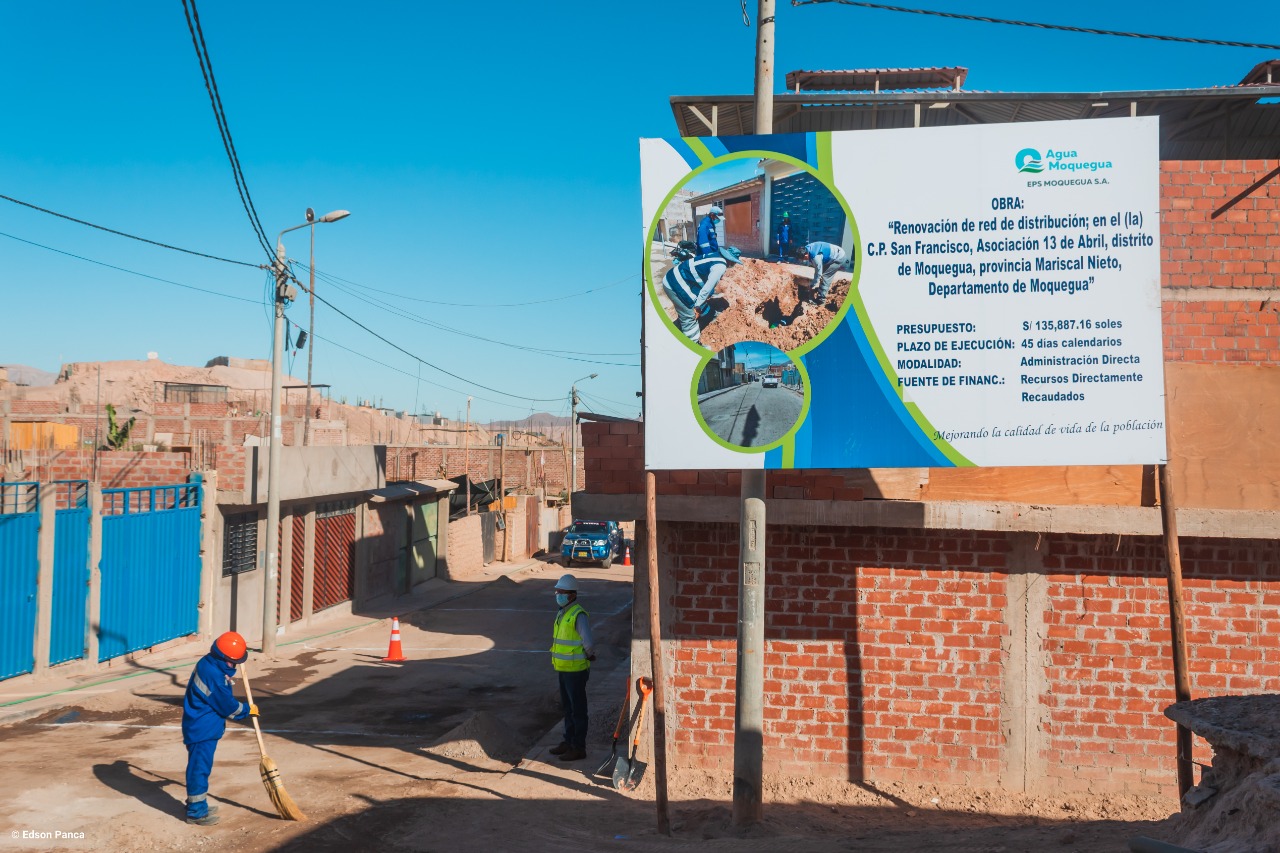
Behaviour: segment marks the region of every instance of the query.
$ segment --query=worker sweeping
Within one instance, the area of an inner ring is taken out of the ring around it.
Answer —
[[[208,781],[218,743],[225,731],[226,720],[239,720],[258,716],[257,705],[236,701],[231,688],[237,665],[247,661],[247,649],[245,639],[237,632],[227,632],[218,637],[207,654],[197,662],[190,677],[183,703],[182,734],[188,753],[186,776],[186,819],[188,823],[209,826],[217,823],[216,806],[211,807],[207,801]]]

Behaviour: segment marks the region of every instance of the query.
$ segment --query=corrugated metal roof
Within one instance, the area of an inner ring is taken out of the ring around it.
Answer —
[[[930,67],[926,68],[904,68],[796,71],[789,72],[785,79],[787,89],[793,91],[893,91],[920,88],[933,89],[940,88],[953,89],[962,86],[969,69],[962,67]]]
[[[1118,117],[1133,115],[1161,117],[1161,159],[1272,159],[1280,157],[1280,104],[1258,102],[1265,98],[1280,98],[1279,83],[1183,90],[1055,93],[946,92],[857,94],[781,93],[774,96],[774,133],[915,127],[918,107],[920,127]],[[754,133],[754,98],[750,95],[676,96],[669,99],[680,136],[743,135]]]
[[[371,502],[377,503],[402,501],[418,497],[434,495],[443,492],[450,492],[459,488],[459,484],[449,480],[428,480],[424,481],[407,481],[389,484],[384,488],[373,490],[367,492]]]

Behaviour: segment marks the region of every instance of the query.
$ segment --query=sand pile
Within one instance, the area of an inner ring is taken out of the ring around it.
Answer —
[[[470,716],[462,723],[442,736],[434,743],[424,750],[427,754],[483,766],[493,762],[509,765],[517,764],[523,758],[527,745],[521,741],[513,728],[496,716],[485,712],[479,712]]]
[[[714,352],[744,340],[764,342],[784,351],[795,349],[818,335],[834,318],[848,294],[851,277],[849,273],[837,274],[825,305],[809,304],[812,271],[804,266],[772,263],[746,258],[742,264],[731,267],[721,279],[711,302],[721,313],[702,330],[701,343]]]

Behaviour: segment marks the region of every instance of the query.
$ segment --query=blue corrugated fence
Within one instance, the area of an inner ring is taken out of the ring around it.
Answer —
[[[130,489],[103,489],[101,580],[101,623],[98,630],[100,662],[198,631],[200,564],[200,487],[196,484]]]
[[[84,657],[86,640],[86,607],[88,599],[90,510],[88,504],[88,481],[64,481],[56,483],[58,506],[56,510],[52,618],[49,663],[53,665]]]
[[[39,486],[34,483],[0,483],[0,679],[31,672],[34,667],[34,634],[37,608],[38,550],[39,516],[37,511]]]

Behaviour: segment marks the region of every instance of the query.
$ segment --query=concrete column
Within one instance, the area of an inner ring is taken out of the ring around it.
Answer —
[[[291,623],[292,558],[294,544],[293,537],[293,517],[296,511],[296,506],[282,510],[281,523],[282,544],[279,569],[280,587],[280,601],[278,615],[278,623],[287,632]]]
[[[200,487],[201,523],[201,555],[200,598],[198,620],[198,637],[212,642],[214,627],[214,616],[218,581],[221,575],[221,544],[222,532],[221,515],[217,507],[217,471],[202,472]]]
[[[313,613],[314,579],[315,571],[316,515],[314,504],[307,512],[305,520],[304,551],[304,566],[303,611],[302,620],[304,624],[309,624]]]
[[[1009,573],[1006,583],[1004,619],[1008,631],[1001,640],[1004,662],[1001,697],[1001,726],[1005,736],[1003,784],[1008,790],[1029,793],[1042,790],[1047,783],[1045,752],[1047,748],[1046,711],[1040,699],[1047,691],[1045,638],[1046,634],[1045,613],[1049,605],[1040,535],[1033,533],[1011,533],[1013,547],[1009,557]]]
[[[89,569],[86,628],[86,660],[92,667],[99,663],[99,628],[101,617],[101,577],[100,564],[102,556],[102,518],[103,500],[101,483],[91,482],[88,487],[89,515]]]
[[[37,544],[38,560],[37,593],[37,609],[34,642],[34,664],[33,673],[37,676],[44,674],[49,668],[53,599],[54,552],[56,516],[56,502],[57,486],[46,482],[40,488],[38,505],[39,527]]]

